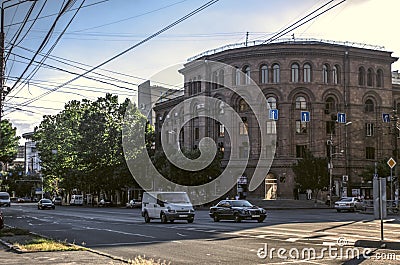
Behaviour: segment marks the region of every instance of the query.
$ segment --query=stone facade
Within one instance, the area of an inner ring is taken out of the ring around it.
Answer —
[[[157,140],[155,145],[160,144],[160,133],[162,124],[180,118],[188,112],[196,112],[196,106],[190,107],[180,113],[168,113],[171,108],[191,97],[202,95],[219,99],[236,110],[246,125],[250,142],[238,152],[249,153],[249,161],[245,174],[250,180],[255,169],[260,153],[259,129],[251,110],[244,108],[243,99],[229,87],[246,90],[251,88],[246,78],[250,77],[262,91],[271,108],[279,110],[279,117],[274,126],[266,130],[276,130],[276,147],[275,158],[263,184],[247,195],[256,198],[276,199],[281,198],[293,198],[295,185],[294,176],[291,168],[302,156],[305,148],[318,157],[327,157],[332,143],[333,173],[333,195],[341,196],[345,194],[351,195],[352,191],[368,197],[371,193],[371,186],[363,181],[359,174],[365,167],[393,154],[392,123],[385,122],[382,117],[384,113],[392,115],[395,100],[400,100],[400,92],[397,97],[392,89],[392,79],[391,64],[397,60],[390,52],[322,42],[308,41],[291,41],[231,49],[205,56],[186,63],[180,71],[184,76],[185,86],[184,96],[159,104],[155,107]],[[193,119],[185,125],[179,134],[180,147],[197,148],[200,139],[207,136],[213,138],[224,154],[223,166],[225,166],[231,150],[229,138],[218,123],[201,117]],[[217,61],[233,66],[233,69],[221,69],[210,66],[209,61]],[[302,111],[309,111],[310,121],[305,123],[300,120]],[[337,121],[337,113],[346,113],[346,122],[341,123]],[[249,94],[249,100],[254,102],[258,101]]]

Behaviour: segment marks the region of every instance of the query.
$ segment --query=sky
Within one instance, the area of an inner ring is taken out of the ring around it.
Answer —
[[[154,76],[162,70],[174,65],[185,63],[188,58],[209,50],[230,44],[244,42],[248,31],[248,41],[266,40],[280,30],[290,25],[329,1],[315,0],[221,0],[159,35],[144,43],[135,47],[139,43],[168,25],[208,2],[208,0],[78,0],[58,18],[61,9],[66,0],[38,0],[34,2],[23,2],[19,0],[3,1],[6,57],[6,85],[12,89],[5,99],[3,119],[9,119],[17,129],[17,135],[31,131],[40,124],[44,115],[54,115],[61,111],[67,101],[87,99],[94,100],[108,92],[119,95],[121,101],[127,97],[135,101],[137,96],[137,85]],[[354,42],[378,46],[383,46],[385,51],[391,51],[395,57],[400,57],[400,36],[398,32],[398,12],[400,8],[400,0],[348,0],[282,37],[283,38],[297,38]],[[88,75],[91,79],[80,77],[64,86],[60,86],[90,69],[105,62],[113,57],[117,57]],[[26,66],[42,45],[42,48],[31,65]],[[392,70],[400,70],[400,61],[392,64]],[[33,7],[27,22],[22,24],[31,7]],[[129,48],[133,48],[119,57],[115,56]],[[334,0],[329,6],[338,4],[341,0]],[[42,95],[52,89],[57,91]],[[54,30],[49,31],[56,20]],[[21,75],[20,83],[15,83]],[[38,67],[40,61],[44,62]]]

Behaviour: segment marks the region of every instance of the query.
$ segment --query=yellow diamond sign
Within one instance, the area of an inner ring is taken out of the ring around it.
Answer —
[[[387,162],[387,163],[391,169],[392,168],[396,165],[396,164],[395,160],[391,157]]]

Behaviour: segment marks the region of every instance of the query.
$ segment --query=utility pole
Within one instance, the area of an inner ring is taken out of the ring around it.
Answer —
[[[249,32],[246,32],[246,38],[245,45],[247,48],[248,44],[248,40]]]

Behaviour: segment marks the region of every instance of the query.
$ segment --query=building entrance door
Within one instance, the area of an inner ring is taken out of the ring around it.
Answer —
[[[265,181],[265,199],[270,200],[275,200],[277,197],[277,180],[274,174],[270,173],[266,176]]]

